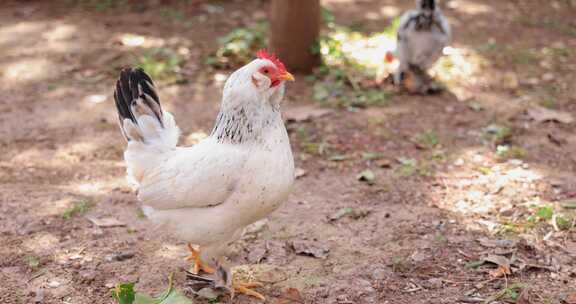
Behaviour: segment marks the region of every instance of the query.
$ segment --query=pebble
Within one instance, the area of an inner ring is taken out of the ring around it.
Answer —
[[[56,288],[60,286],[61,284],[60,282],[56,281],[51,281],[46,285],[51,288]]]
[[[119,253],[107,255],[105,258],[105,261],[109,262],[116,261],[122,261],[127,260],[133,258],[135,254],[132,252],[123,252]]]
[[[81,271],[79,274],[83,281],[84,282],[88,283],[94,281],[97,275],[98,274],[94,271],[92,270],[88,270],[86,271]]]
[[[555,80],[555,77],[553,73],[546,73],[542,75],[542,80],[546,82],[551,82]]]

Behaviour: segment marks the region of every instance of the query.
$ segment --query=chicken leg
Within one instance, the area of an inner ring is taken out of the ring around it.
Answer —
[[[257,298],[263,301],[267,300],[266,299],[263,295],[251,289],[264,286],[263,285],[262,283],[258,282],[244,282],[236,281],[232,283],[232,287],[235,293],[243,294]],[[234,295],[233,293],[232,296]]]
[[[211,267],[209,266],[201,260],[201,253],[200,248],[196,249],[192,244],[188,243],[187,245],[189,252],[190,250],[190,256],[186,258],[188,259],[186,260],[193,262],[192,270],[191,268],[190,272],[194,274],[198,274],[201,270],[202,271],[209,274],[212,274],[216,271]]]

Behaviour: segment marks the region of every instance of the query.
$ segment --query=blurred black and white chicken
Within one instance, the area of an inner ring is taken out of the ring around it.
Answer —
[[[264,217],[277,208],[286,200],[291,190],[294,178],[294,163],[288,135],[281,117],[280,106],[285,90],[285,81],[294,81],[293,77],[279,60],[261,50],[257,58],[230,75],[225,84],[220,110],[211,135],[193,147],[177,147],[180,132],[172,115],[162,108],[152,80],[142,69],[129,68],[122,70],[114,95],[122,132],[128,142],[124,155],[129,180],[137,187],[138,199],[142,202],[144,214],[161,228],[176,237],[200,247],[189,246],[194,267],[191,272],[215,273],[215,268],[207,265],[224,254],[227,245],[239,237],[246,226]],[[258,285],[235,283],[230,289],[258,297],[264,297],[249,288]]]
[[[416,0],[417,8],[404,13],[401,18],[397,32],[397,44],[396,55],[399,61],[399,66],[394,76],[394,81],[396,85],[403,85],[409,92],[426,94],[435,90],[433,83],[427,71],[436,61],[442,54],[442,50],[451,42],[451,31],[450,26],[437,4],[435,0]]]

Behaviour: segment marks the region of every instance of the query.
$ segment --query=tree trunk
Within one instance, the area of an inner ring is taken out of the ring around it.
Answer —
[[[290,71],[309,72],[319,63],[319,55],[314,55],[311,51],[319,36],[320,26],[320,5],[319,0],[272,0],[270,18],[271,29],[270,44],[271,49],[286,66]]]

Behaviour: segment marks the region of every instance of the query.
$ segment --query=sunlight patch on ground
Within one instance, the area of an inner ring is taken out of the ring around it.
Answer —
[[[9,64],[3,68],[4,72],[0,74],[1,78],[5,81],[16,82],[24,82],[28,81],[39,80],[46,77],[49,71],[51,71],[55,68],[53,63],[46,59],[42,58],[28,58],[30,59],[25,59]]]
[[[154,255],[161,258],[166,259],[182,260],[187,256],[186,253],[186,247],[183,245],[179,245],[165,244],[155,252]]]
[[[62,188],[81,195],[88,196],[108,195],[110,191],[121,186],[127,186],[128,184],[125,177],[123,175],[122,177],[112,178],[104,180],[95,180],[93,179],[89,181],[70,184]]]
[[[76,26],[71,25],[67,24],[58,24],[60,25],[56,25],[52,30],[46,31],[42,33],[42,37],[48,41],[49,42],[68,39],[73,38],[73,37],[77,30]]]
[[[52,234],[48,233],[40,233],[30,238],[26,239],[23,243],[23,247],[36,253],[43,254],[50,251],[54,247],[59,243],[59,239]]]
[[[41,159],[44,157],[44,153],[37,149],[33,148],[23,151],[22,151],[15,155],[9,162],[12,164],[21,164],[25,165],[30,164],[32,159]]]
[[[375,77],[383,79],[395,69],[397,68],[398,62],[389,63],[385,61],[386,54],[395,50],[396,46],[396,40],[393,36],[385,32],[368,35],[359,32],[349,31],[343,28],[336,27],[333,32],[329,34],[329,40],[321,45],[320,51],[327,65],[332,66],[349,67]]]
[[[54,201],[48,200],[44,200],[40,202],[34,210],[35,215],[44,217],[45,216],[50,216],[61,215],[65,213],[65,211],[69,209],[72,205],[74,201],[78,200],[74,198],[65,198]]]
[[[527,206],[542,203],[536,183],[544,178],[543,173],[520,160],[514,159],[501,163],[495,163],[492,159],[485,156],[486,151],[472,148],[462,152],[454,163],[448,167],[447,171],[439,175],[445,187],[443,195],[439,195],[444,198],[435,204],[436,206],[462,216],[466,226],[471,229],[485,228],[493,232],[500,227],[497,216],[502,213],[512,213],[520,206]]]
[[[458,48],[449,46],[444,48],[443,52],[444,56],[439,59],[431,69],[431,73],[434,77],[450,86],[457,85],[477,85],[483,81],[483,78],[481,73],[483,69],[487,64],[487,60],[474,50],[469,48],[464,47]]]
[[[4,26],[0,29],[0,45],[8,45],[14,43],[18,41],[23,37],[32,33],[40,33],[45,29],[46,25],[42,23],[36,22],[20,22],[14,25]]]
[[[166,43],[164,39],[155,37],[141,35],[130,33],[124,33],[117,36],[115,40],[120,42],[123,46],[130,47],[155,48],[164,46]]]
[[[448,1],[447,6],[451,9],[453,9],[461,13],[465,13],[470,15],[474,15],[483,14],[493,13],[493,8],[485,4],[482,4],[468,0],[453,0],[449,2]]]
[[[93,94],[85,96],[83,100],[89,104],[92,105],[101,103],[107,100],[107,96],[103,94]]]

